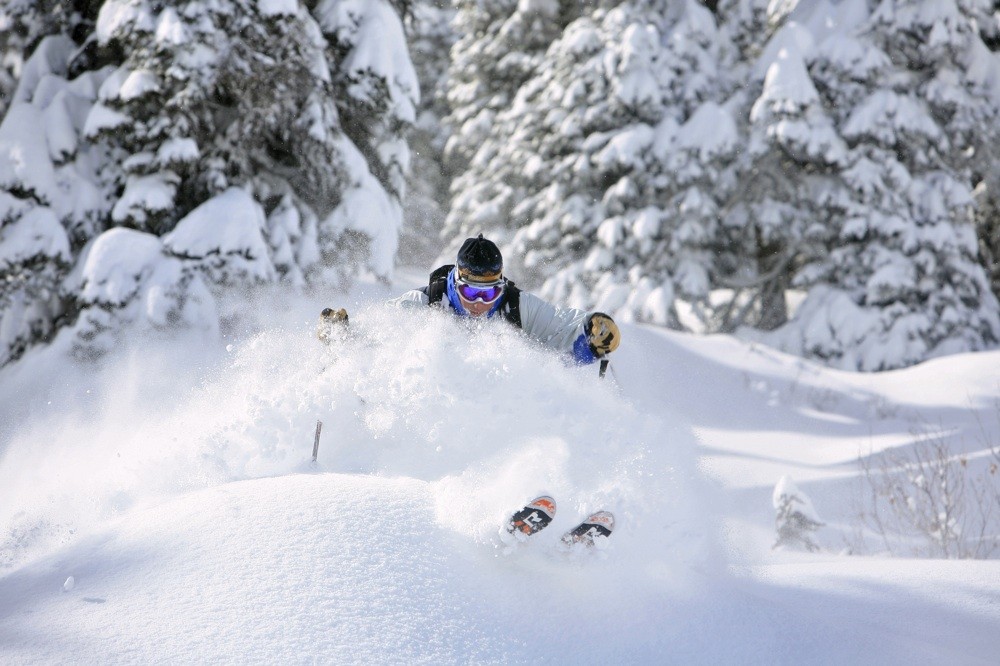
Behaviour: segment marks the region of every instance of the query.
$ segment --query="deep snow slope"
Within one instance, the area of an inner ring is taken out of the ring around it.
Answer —
[[[659,623],[675,613],[665,601],[679,598],[676,571],[645,565],[642,572],[625,569],[611,557],[580,560],[555,555],[548,541],[506,557],[435,522],[435,489],[425,481],[362,475],[316,474],[238,482],[190,494],[149,510],[132,513],[109,528],[0,581],[6,603],[0,625],[8,658],[57,662],[66,657],[88,662],[102,655],[112,660],[197,662],[201,659],[282,663],[312,660],[345,663],[440,663],[505,660],[525,663],[540,659],[646,660],[667,647],[674,632]],[[68,574],[76,578],[71,592],[58,592]]]
[[[997,562],[943,562],[839,555],[844,502],[860,444],[905,445],[910,413],[971,428],[968,395],[985,416],[990,394],[989,354],[945,359],[900,373],[866,377],[837,373],[725,337],[698,338],[627,325],[608,380],[598,380],[595,367],[573,368],[509,330],[365,304],[352,306],[353,337],[325,350],[313,337],[312,318],[322,305],[311,302],[262,306],[260,330],[229,334],[226,349],[190,343],[145,345],[95,368],[68,366],[55,349],[0,373],[0,419],[8,426],[0,438],[0,650],[5,662],[442,663],[991,663],[1000,648],[1000,574]],[[794,474],[828,522],[820,555],[774,552],[770,491],[780,474]],[[496,530],[509,512],[543,491],[560,502],[555,525],[511,553],[499,546]],[[614,511],[620,524],[606,551],[562,553],[556,546],[560,533],[597,507]],[[316,420],[324,422],[318,465],[309,464]]]
[[[993,563],[954,563],[816,558],[737,577],[651,553],[637,559],[624,548],[609,549],[605,557],[560,555],[548,539],[505,556],[436,522],[434,485],[412,479],[318,473],[236,482],[187,494],[152,508],[132,512],[70,546],[0,578],[0,638],[6,663],[203,663],[633,663],[990,663],[996,647],[1000,578]],[[68,576],[74,576],[73,589],[61,591]]]

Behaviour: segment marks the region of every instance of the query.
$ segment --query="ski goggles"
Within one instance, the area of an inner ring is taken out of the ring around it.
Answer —
[[[467,301],[472,302],[476,300],[480,300],[487,304],[496,301],[504,292],[505,286],[502,282],[489,285],[478,286],[462,282],[456,282],[456,288],[460,295]]]

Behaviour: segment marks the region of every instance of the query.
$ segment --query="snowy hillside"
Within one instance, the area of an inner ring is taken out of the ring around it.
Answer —
[[[840,373],[726,337],[695,337],[628,325],[608,379],[599,381],[595,367],[573,368],[500,326],[469,327],[452,319],[392,310],[377,302],[391,293],[370,286],[347,298],[256,304],[260,331],[233,334],[218,347],[196,340],[135,344],[97,368],[66,365],[59,342],[0,372],[0,648],[4,663],[289,663],[994,663],[1000,646],[1000,563],[846,555],[859,452],[913,445],[916,422],[940,427],[979,464],[987,453],[974,437],[980,422],[998,443],[996,353],[948,357],[903,371],[870,376]],[[795,480],[826,524],[815,533],[821,552],[774,551],[773,487],[786,474]],[[511,510],[544,491],[560,502],[554,525],[511,553],[500,547],[496,530]],[[619,524],[606,550],[562,553],[558,536],[591,510],[613,510]],[[327,350],[314,338],[313,318],[322,306],[349,305],[355,337]],[[316,420],[323,423],[318,465],[310,464]]]

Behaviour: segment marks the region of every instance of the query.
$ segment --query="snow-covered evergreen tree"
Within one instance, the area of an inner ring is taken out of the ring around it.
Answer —
[[[976,205],[976,221],[981,261],[988,274],[994,295],[1000,300],[1000,147],[996,139],[997,123],[988,126],[976,128],[975,135],[980,141],[974,154],[977,162],[975,195]],[[989,50],[989,55],[980,56],[982,62],[1000,61],[1000,5],[988,0],[967,4],[979,31],[984,48]],[[993,78],[992,84],[986,86],[992,97],[996,106],[1000,108],[1000,85],[996,82],[1000,75],[1000,68],[994,66],[982,74]]]
[[[121,340],[130,327],[140,323],[145,330],[200,329],[213,333],[219,327],[215,301],[200,271],[183,259],[170,255],[159,238],[152,234],[122,227],[115,227],[106,231],[85,246],[73,270],[62,285],[78,314],[70,327],[72,356],[81,360],[93,360],[112,350]]]
[[[212,328],[211,323],[187,321],[192,313],[207,313],[201,279],[216,294],[232,285],[283,280],[296,285],[323,280],[344,280],[361,267],[382,278],[390,275],[396,252],[409,154],[403,134],[413,121],[418,92],[396,5],[384,0],[324,0],[306,5],[295,0],[223,0],[165,5],[145,0],[35,4],[16,1],[19,22],[56,33],[34,44],[0,128],[0,186],[4,187],[0,204],[0,297],[7,305],[0,316],[0,365],[63,327],[74,327],[81,340],[92,340],[135,318],[157,327],[182,322]],[[120,257],[122,247],[134,247],[145,260],[128,264],[137,272],[114,277],[137,288],[94,291],[110,269],[93,264],[100,257]],[[174,300],[170,307],[129,308],[145,286]],[[43,21],[49,5],[81,9],[67,20]],[[105,235],[121,227],[137,230],[141,236]]]
[[[62,283],[72,266],[77,251],[95,232],[105,204],[102,195],[87,177],[92,173],[84,151],[80,149],[79,134],[104,72],[88,73],[67,81],[67,66],[77,46],[67,37],[58,35],[43,38],[23,67],[19,83],[0,126],[0,366],[36,343],[50,339],[60,318],[67,317]]]
[[[446,154],[455,171],[461,171],[470,161],[488,135],[497,112],[509,107],[518,89],[533,73],[540,56],[559,33],[560,0],[455,0],[454,30],[459,37],[453,49],[448,85],[447,97],[452,113],[448,120],[454,131],[446,149]]]
[[[2,117],[10,103],[26,59],[44,37],[57,34],[80,35],[92,29],[97,11],[97,2],[74,2],[70,0],[6,0],[0,7],[0,117]]]
[[[509,130],[499,126],[498,115],[513,108],[519,90],[531,77],[545,70],[544,55],[569,22],[586,9],[585,4],[563,0],[456,0],[457,13],[454,23],[459,39],[453,48],[447,98],[452,114],[445,120],[451,133],[445,148],[446,167],[453,180],[451,209],[447,217],[445,236],[460,239],[474,233],[487,232],[502,243],[506,238],[510,211],[518,196],[489,170],[495,157],[510,138]],[[515,169],[513,164],[504,171]]]
[[[409,7],[409,0],[320,0],[313,12],[327,42],[334,98],[338,111],[340,127],[349,141],[336,140],[340,157],[348,175],[346,182],[335,197],[336,207],[322,222],[320,239],[325,265],[339,266],[339,280],[349,279],[355,263],[367,266],[377,277],[388,278],[393,268],[402,220],[401,200],[404,195],[411,154],[406,139],[407,130],[414,122],[420,97],[419,84],[407,48],[401,16]]]
[[[5,113],[11,101],[23,63],[23,40],[18,33],[14,18],[8,10],[0,9],[0,118]]]
[[[717,69],[727,56],[718,39],[714,16],[698,2],[643,2],[624,2],[609,10],[601,9],[570,24],[549,50],[537,75],[522,86],[511,108],[497,115],[494,148],[476,154],[470,174],[478,183],[464,189],[454,201],[466,226],[511,224],[517,231],[513,255],[522,257],[527,278],[544,280],[541,292],[553,300],[615,313],[619,317],[679,326],[674,298],[705,302],[711,285],[711,244],[717,208],[734,186],[725,169],[737,144],[736,127],[730,114],[718,102],[724,98]]]
[[[790,477],[786,475],[781,478],[773,490],[772,503],[776,513],[775,519],[776,541],[772,548],[803,548],[811,553],[820,550],[811,534],[824,525],[815,510],[809,497],[801,491]]]
[[[754,62],[760,55],[768,41],[773,35],[781,20],[787,13],[789,3],[773,3],[769,0],[719,0],[716,5],[716,13],[724,24],[722,28],[725,32],[728,40],[741,55],[738,65],[741,70],[746,69],[745,65]]]
[[[871,370],[899,367],[939,354],[981,349],[1000,340],[1000,313],[978,258],[972,218],[975,179],[976,129],[995,125],[995,107],[987,88],[995,84],[975,24],[956,2],[909,2],[882,0],[869,16],[864,1],[834,4],[816,3],[793,17],[802,21],[778,32],[764,53],[765,81],[749,112],[754,180],[763,177],[772,182],[760,197],[749,191],[734,209],[754,230],[754,240],[770,225],[778,242],[772,251],[794,271],[781,270],[776,259],[774,277],[788,276],[810,293],[792,323],[766,339],[845,368]],[[757,276],[767,276],[766,266],[757,266]],[[771,319],[765,329],[783,322]]]
[[[373,251],[372,269],[385,276],[391,268],[407,154],[401,136],[402,124],[412,119],[411,72],[407,72],[399,22],[386,2],[321,2],[315,9],[318,22],[297,2],[259,4],[250,0],[229,0],[218,3],[193,3],[180,12],[167,8],[155,16],[139,12],[129,15],[106,3],[97,28],[101,42],[113,42],[129,56],[101,90],[101,103],[88,125],[89,135],[103,140],[109,151],[121,152],[121,173],[113,165],[106,179],[123,188],[112,213],[113,222],[163,234],[198,203],[236,184],[253,182],[258,197],[273,211],[284,200],[305,216],[300,227],[284,233],[296,240],[315,236],[327,265],[340,265],[342,252],[355,252],[353,231],[364,234],[379,247]],[[379,54],[373,41],[385,37],[396,44],[397,53]]]
[[[745,146],[739,151],[735,168],[740,186],[722,214],[717,249],[717,286],[722,287],[713,330],[732,331],[747,326],[769,331],[786,323],[788,316],[787,292],[800,268],[812,259],[823,256],[831,242],[838,205],[831,190],[847,144],[839,136],[808,70],[816,43],[831,33],[850,29],[866,15],[866,0],[847,0],[834,6],[824,0],[809,2],[769,2],[762,0],[721,0],[719,9],[727,41],[738,47],[739,59],[731,72],[737,79],[749,82],[729,101],[739,120]]]
[[[458,38],[451,24],[456,13],[448,0],[419,0],[414,3],[406,24],[410,53],[421,88],[421,101],[414,126],[408,136],[412,155],[412,166],[404,209],[404,225],[401,236],[400,260],[416,265],[428,264],[440,251],[440,235],[449,206],[451,175],[444,167],[444,149],[448,136],[444,122],[449,111],[446,97],[451,49]]]
[[[987,273],[993,294],[1000,300],[1000,179],[991,177],[991,184],[981,183],[982,187],[977,188],[977,206],[976,217],[980,256],[983,266]],[[992,172],[992,177],[998,172]]]
[[[802,56],[792,41],[780,48],[767,73],[748,111],[744,105],[740,115],[748,119],[747,149],[740,154],[738,164],[740,188],[722,222],[719,283],[732,289],[732,306],[718,324],[720,331],[747,325],[769,331],[787,322],[785,295],[798,268],[811,259],[823,257],[830,238],[831,221],[840,213],[828,176],[843,165],[847,146],[838,134],[808,73]]]

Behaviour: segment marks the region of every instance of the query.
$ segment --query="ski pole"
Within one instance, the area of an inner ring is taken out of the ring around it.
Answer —
[[[316,463],[318,458],[318,453],[322,423],[320,420],[317,420],[315,434],[312,459],[313,463]]]
[[[599,374],[599,378],[603,379],[605,377],[607,369],[609,365],[609,359],[601,359],[600,363]]]

